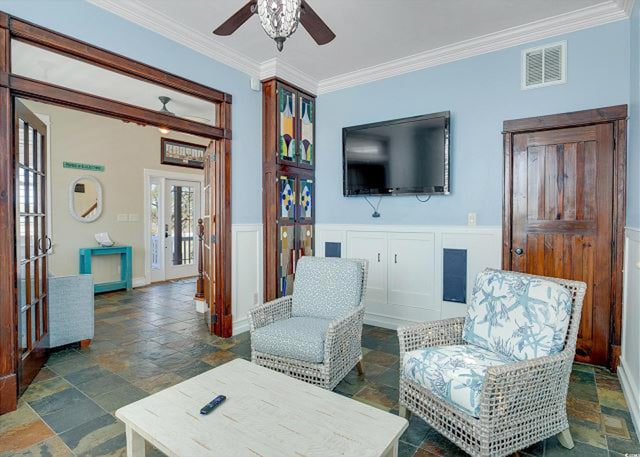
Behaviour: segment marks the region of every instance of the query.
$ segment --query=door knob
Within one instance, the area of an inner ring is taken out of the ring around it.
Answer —
[[[519,256],[523,254],[524,252],[525,251],[521,248],[516,248],[515,250],[514,248],[514,253]]]

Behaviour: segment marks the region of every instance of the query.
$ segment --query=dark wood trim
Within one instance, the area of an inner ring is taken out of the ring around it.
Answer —
[[[16,410],[17,406],[17,375],[13,373],[5,376],[0,376],[0,415],[12,411]]]
[[[622,328],[623,271],[624,265],[624,230],[626,222],[626,167],[627,145],[627,126],[628,108],[626,104],[610,107],[522,119],[505,121],[503,130],[504,174],[503,190],[504,194],[503,209],[503,235],[502,268],[509,271],[512,267],[511,261],[512,237],[512,160],[513,138],[515,134],[545,130],[567,128],[608,123],[613,125],[615,145],[614,150],[614,183],[612,261],[612,286],[609,352],[609,368],[615,372],[619,360]]]
[[[623,120],[627,118],[627,105],[619,105],[604,108],[587,110],[544,116],[539,116],[535,117],[504,121],[503,126],[503,133],[522,133],[532,131],[541,130],[556,129],[586,125],[591,125],[604,122]]]
[[[231,336],[232,325],[231,284],[231,113],[232,96],[228,94],[47,29],[13,17],[0,10],[0,260],[12,268],[0,268],[0,414],[16,409],[18,395],[17,376],[19,356],[18,351],[16,282],[14,195],[13,130],[12,99],[17,96],[146,125],[152,125],[208,138],[224,144],[221,156],[222,164],[216,184],[220,212],[216,221],[217,253],[216,277],[209,286],[215,287],[216,307],[221,307],[221,336]],[[12,37],[42,48],[78,59],[127,76],[176,90],[214,103],[220,120],[219,128],[93,95],[11,74],[10,59]]]
[[[131,77],[174,89],[211,102],[231,102],[231,95],[154,67],[98,47],[68,36],[17,18],[3,14],[7,21],[12,37],[43,47],[51,51],[71,56],[76,58]]]
[[[503,189],[503,211],[502,260],[502,268],[506,270],[511,269],[512,232],[511,228],[512,216],[512,197],[511,199],[513,181],[512,180],[512,135],[506,133],[503,137],[503,147],[504,161],[503,170],[504,174]]]
[[[215,248],[215,282],[218,286],[215,292],[215,313],[217,320],[212,323],[212,329],[215,334],[224,338],[232,336],[232,304],[231,300],[232,270],[231,195],[231,140],[225,139],[218,142],[218,149],[216,155],[216,174],[215,178],[217,186],[214,203],[217,209],[213,212],[215,216],[215,233],[216,237]],[[222,103],[219,112],[222,125],[231,130],[231,103]]]
[[[145,125],[152,125],[195,135],[216,139],[225,138],[225,129],[204,124],[136,106],[54,85],[11,74],[8,77],[8,85],[14,95],[25,98],[101,115],[107,116]]]
[[[14,178],[13,151],[12,143],[13,133],[13,117],[10,90],[6,87],[0,87],[0,257],[3,263],[0,269],[0,414],[13,410],[17,407],[17,347],[18,343],[17,334],[18,317],[17,313],[16,274],[17,269],[15,247]],[[3,25],[0,29],[0,72],[8,72],[10,65],[10,33]],[[5,24],[8,20],[3,14],[0,18],[0,24]]]
[[[291,89],[295,92],[299,92],[311,98],[315,99],[316,95],[311,93],[304,89],[283,79],[276,77],[272,77],[261,81],[263,85],[267,83],[275,82],[280,83],[286,86]]]
[[[626,221],[626,186],[627,172],[626,168],[627,156],[627,122],[626,117],[614,122],[615,155],[614,160],[614,216],[613,227],[614,245],[612,255],[612,264],[614,268],[612,279],[612,316],[610,333],[611,337],[610,361],[609,366],[612,371],[617,371],[622,340],[622,308],[623,298],[625,229]]]

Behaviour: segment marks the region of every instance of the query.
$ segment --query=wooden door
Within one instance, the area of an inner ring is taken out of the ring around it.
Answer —
[[[609,122],[578,127],[520,133],[513,136],[512,175],[512,234],[510,260],[512,270],[535,274],[584,281],[587,286],[577,344],[577,360],[604,366],[608,362],[612,303],[612,281],[614,234],[613,230],[614,186],[614,125]]]
[[[19,101],[15,99],[15,128],[16,216],[16,244],[18,305],[18,378],[19,394],[25,390],[43,366],[47,356],[46,341],[48,334],[47,256],[52,244],[47,234],[46,207],[46,144],[47,132],[45,124]]]

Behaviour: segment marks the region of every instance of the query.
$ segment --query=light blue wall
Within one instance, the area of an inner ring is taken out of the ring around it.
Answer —
[[[628,168],[627,205],[627,226],[640,229],[640,123],[640,11],[640,2],[635,2],[633,13],[630,21],[631,35],[631,74],[629,134],[629,138],[628,159],[627,164]]]
[[[232,117],[233,132],[232,157],[232,223],[260,223],[262,218],[260,193],[261,187],[261,94],[251,90],[249,76],[161,36],[83,1],[73,0],[0,0],[0,9],[13,15],[173,73],[229,93],[233,96]]]
[[[501,225],[503,171],[501,128],[504,120],[629,103],[630,84],[629,21],[621,21],[520,47],[512,48],[319,96],[317,107],[317,223],[439,224],[454,225],[467,224],[467,212],[476,212],[479,225]],[[452,112],[452,194],[448,196],[435,196],[426,204],[419,203],[414,197],[384,197],[380,207],[381,219],[370,218],[372,210],[362,198],[342,197],[342,158],[341,129],[347,126],[447,110]],[[568,84],[525,91],[520,89],[521,49],[558,40],[568,40]]]

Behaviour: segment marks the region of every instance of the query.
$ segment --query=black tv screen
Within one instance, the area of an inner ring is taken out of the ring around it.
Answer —
[[[449,111],[433,114],[351,127],[343,128],[344,196],[367,195],[414,194],[450,194],[449,179],[449,135],[450,115]]]

